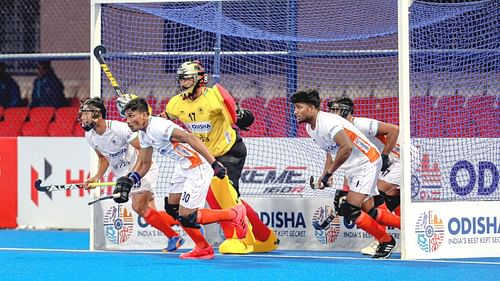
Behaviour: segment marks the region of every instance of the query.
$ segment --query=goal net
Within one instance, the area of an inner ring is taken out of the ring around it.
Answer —
[[[241,196],[274,198],[311,197],[333,198],[334,190],[343,186],[343,172],[335,173],[334,188],[313,192],[308,185],[309,176],[321,176],[325,155],[307,136],[304,126],[296,122],[289,98],[295,91],[307,88],[318,88],[322,99],[321,108],[326,111],[328,100],[345,95],[354,100],[354,115],[371,118],[398,125],[400,114],[411,122],[411,142],[418,150],[412,151],[411,164],[405,167],[412,170],[412,186],[401,187],[406,192],[411,191],[411,204],[422,202],[499,201],[500,133],[499,87],[500,83],[498,1],[482,1],[458,4],[432,4],[415,0],[410,9],[410,112],[399,112],[398,69],[398,17],[396,0],[359,1],[354,5],[348,1],[278,1],[211,1],[147,3],[110,3],[100,5],[100,21],[94,39],[108,48],[105,59],[125,92],[147,98],[155,114],[162,112],[169,99],[178,93],[175,73],[179,65],[186,60],[201,59],[209,74],[209,84],[220,83],[236,98],[242,108],[249,109],[255,114],[255,121],[248,131],[240,131],[249,151],[240,185]],[[114,91],[102,75],[101,93],[108,103],[109,117],[118,118],[114,102]],[[167,186],[172,166],[168,159],[158,159],[162,170],[158,186]]]

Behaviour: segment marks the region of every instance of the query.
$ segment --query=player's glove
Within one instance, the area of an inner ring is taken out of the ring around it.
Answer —
[[[112,199],[117,203],[126,203],[128,200],[129,194],[131,190],[134,183],[132,179],[126,176],[121,176],[123,177],[118,178],[116,182],[115,189],[113,190],[113,194],[114,198]]]
[[[323,187],[328,187],[330,186],[329,181],[329,180],[332,175],[332,173],[327,173],[322,177],[321,181],[323,185]]]
[[[314,221],[313,223],[313,227],[317,230],[323,230],[328,228],[330,224],[334,219],[336,214],[332,213],[324,219],[321,223],[317,221]]]
[[[217,161],[214,161],[211,165],[214,171],[214,175],[218,177],[219,179],[223,179],[226,175],[227,174],[227,170],[222,164]]]
[[[334,202],[334,207],[336,212],[339,216],[343,216],[341,205],[345,202],[348,192],[340,189],[337,189],[335,193]]]
[[[382,160],[382,166],[381,171],[384,172],[388,169],[391,164],[389,158],[390,157],[386,154],[381,154]]]

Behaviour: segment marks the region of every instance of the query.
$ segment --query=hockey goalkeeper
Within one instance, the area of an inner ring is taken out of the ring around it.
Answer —
[[[245,129],[252,122],[253,117],[249,111],[238,110],[238,118],[236,122],[230,118],[230,112],[236,110],[224,102],[222,91],[217,85],[212,88],[207,87],[207,76],[204,68],[200,61],[187,61],[180,66],[177,72],[177,81],[181,92],[170,100],[166,107],[165,116],[172,120],[178,119],[184,123],[188,129],[204,143],[217,160],[227,168],[228,177],[231,182],[214,179],[207,196],[207,201],[212,209],[228,208],[232,207],[240,202],[245,206],[251,226],[245,239],[235,239],[234,234],[234,228],[231,224],[223,222],[221,224],[226,240],[219,246],[219,253],[233,253],[242,254],[254,252],[268,252],[277,248],[278,241],[274,232],[265,225],[259,218],[257,214],[248,203],[240,199],[239,182],[247,154],[246,147],[236,128],[232,127],[233,123],[241,128]]]

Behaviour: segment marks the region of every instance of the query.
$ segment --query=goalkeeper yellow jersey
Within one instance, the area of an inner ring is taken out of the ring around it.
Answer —
[[[181,95],[174,96],[168,103],[166,107],[166,111],[170,118],[178,119],[184,123],[189,131],[198,137],[207,147],[214,157],[218,157],[223,155],[230,150],[236,140],[236,132],[231,125],[230,120],[227,120],[223,112],[224,101],[220,99],[212,88],[205,88],[204,93],[194,100],[188,99],[183,99]]]

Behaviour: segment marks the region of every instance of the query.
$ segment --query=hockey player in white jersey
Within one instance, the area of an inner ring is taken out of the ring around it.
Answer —
[[[382,164],[380,153],[376,147],[351,123],[336,114],[319,111],[320,103],[319,94],[314,88],[298,92],[290,98],[295,107],[294,113],[299,123],[305,123],[307,132],[317,145],[327,152],[323,173],[319,178],[317,185],[320,189],[330,186],[329,180],[333,173],[342,167],[350,188],[344,200],[338,204],[337,212],[377,239],[380,243],[373,257],[378,258],[388,258],[396,245],[395,239],[385,231],[385,226],[393,223],[389,211],[379,210],[374,207],[374,202],[372,197],[379,194],[376,185],[377,180]]]
[[[140,149],[140,145],[137,132],[132,132],[126,123],[113,120],[106,120],[106,109],[103,102],[100,98],[92,98],[83,102],[79,111],[79,121],[82,127],[85,131],[85,137],[89,145],[94,149],[98,156],[98,165],[96,173],[85,181],[87,183],[98,182],[108,170],[118,177],[127,175],[142,165],[138,156]],[[157,210],[154,201],[154,193],[158,171],[156,164],[152,163],[148,174],[137,183],[131,194],[133,210],[139,215],[145,219],[145,221],[164,233],[168,239],[168,244],[165,250],[171,252],[177,250],[184,242],[183,238],[175,231],[170,227],[178,222],[165,212]]]
[[[357,128],[373,143],[374,143],[381,152],[383,163],[377,185],[380,195],[375,197],[375,206],[386,207],[391,211],[395,213],[399,218],[400,214],[400,149],[398,140],[399,138],[399,126],[370,118],[354,116],[354,103],[349,97],[341,97],[328,102],[328,107],[330,112],[337,114],[349,121]],[[374,240],[366,247],[361,250],[361,253],[368,255],[373,255],[378,244],[378,240]]]
[[[165,208],[167,212],[178,220],[185,231],[192,239],[196,245],[192,251],[180,255],[180,259],[210,259],[214,257],[213,247],[208,243],[199,230],[201,225],[224,221],[230,221],[234,226],[239,239],[244,238],[248,230],[246,220],[246,209],[242,204],[229,209],[220,209],[216,210],[204,209],[206,198],[210,183],[214,175],[221,179],[226,176],[226,168],[214,158],[205,145],[194,135],[187,132],[171,121],[163,118],[150,116],[147,102],[142,98],[137,98],[130,101],[125,105],[124,110],[127,119],[127,123],[131,130],[139,132],[141,150],[140,157],[142,166],[137,167],[129,176],[121,177],[117,180],[116,188],[113,193],[121,196],[114,201],[121,202],[126,202],[133,185],[141,180],[143,176],[147,174],[151,164],[153,151],[156,150],[159,154],[175,161],[174,172],[170,181],[169,196],[165,203]]]

